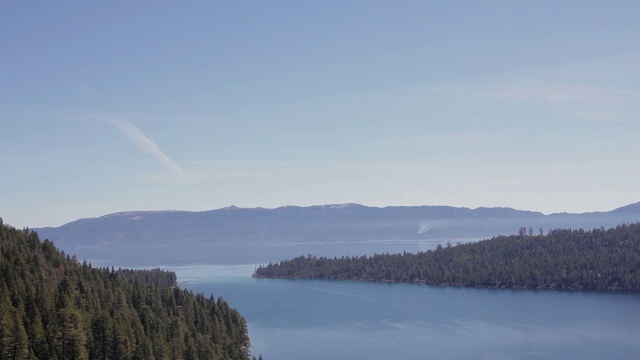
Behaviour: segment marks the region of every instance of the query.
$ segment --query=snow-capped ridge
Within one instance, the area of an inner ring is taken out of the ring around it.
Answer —
[[[353,207],[362,207],[364,206],[356,203],[344,203],[342,204],[330,204],[320,205],[321,209],[322,208],[341,209]]]
[[[149,215],[153,215],[169,213],[178,213],[182,212],[186,213],[191,211],[173,210],[158,210],[156,211],[132,211],[118,212],[104,215],[96,218],[98,219],[115,218],[126,218],[129,220],[138,220],[143,218]]]

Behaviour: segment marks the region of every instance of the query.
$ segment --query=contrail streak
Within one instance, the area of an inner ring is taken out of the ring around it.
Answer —
[[[125,120],[119,119],[110,119],[105,121],[121,130],[124,134],[137,144],[140,150],[149,154],[165,166],[165,168],[172,172],[173,172],[185,177],[185,173],[180,166],[162,151],[158,146],[133,124]]]

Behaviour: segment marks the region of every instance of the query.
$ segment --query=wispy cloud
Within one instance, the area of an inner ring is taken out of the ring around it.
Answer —
[[[459,84],[436,88],[427,89],[423,95],[424,96],[408,99],[415,103],[425,103],[443,101],[453,101],[462,99],[468,101],[474,99],[493,100],[540,101],[549,103],[590,102],[608,103],[612,102],[621,103],[637,99],[640,92],[627,89],[604,86],[599,86],[575,84],[571,85],[556,83],[544,84],[546,85],[519,83],[515,81],[511,83],[505,82],[485,82],[466,84]]]
[[[621,102],[637,96],[637,92],[630,91],[625,89],[618,89],[605,86],[571,85],[554,84],[549,86],[523,85],[519,85],[503,86],[487,93],[486,95],[500,99],[525,100],[533,100],[558,103],[561,102],[582,101],[593,102]]]
[[[474,104],[489,104],[497,107],[506,104],[529,104],[557,110],[588,109],[598,109],[602,113],[627,109],[626,115],[637,115],[637,104],[640,97],[640,91],[637,91],[640,78],[635,66],[640,58],[640,54],[632,54],[619,58],[595,59],[585,62],[523,68],[503,73],[475,79],[464,79],[460,81],[422,89],[414,96],[410,97],[408,101],[412,103],[430,105],[441,103],[450,104]]]
[[[119,119],[107,119],[106,122],[118,128],[135,143],[137,144],[140,150],[151,155],[164,165],[166,169],[172,172],[184,177],[185,173],[181,167],[161,150],[158,146],[133,124],[125,120]]]

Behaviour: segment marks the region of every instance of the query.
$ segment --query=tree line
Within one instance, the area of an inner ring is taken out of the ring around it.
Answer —
[[[576,230],[566,229],[551,230],[547,235],[533,235],[533,231],[520,230],[519,235],[497,237],[472,243],[442,246],[438,245],[436,249],[418,253],[378,254],[371,256],[348,256],[329,258],[309,255],[257,267],[254,278],[294,278],[327,279],[417,283],[432,285],[463,286],[474,287],[581,290],[640,291],[640,223],[620,225],[611,229]]]
[[[208,297],[178,288],[175,274],[158,269],[140,270],[97,268],[59,251],[50,240],[41,241],[36,233],[27,229],[19,230],[4,224],[0,218],[0,359],[112,359],[186,359],[248,359],[250,343],[245,320],[221,298]]]

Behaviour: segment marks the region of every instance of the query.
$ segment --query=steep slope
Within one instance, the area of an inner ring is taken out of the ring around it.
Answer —
[[[246,324],[241,315],[223,300],[192,293],[176,287],[176,274],[159,270],[119,270],[93,267],[57,250],[50,241],[41,242],[36,232],[28,230],[19,230],[3,224],[0,218],[0,358],[15,359],[106,359],[197,359],[247,359],[249,344]]]

